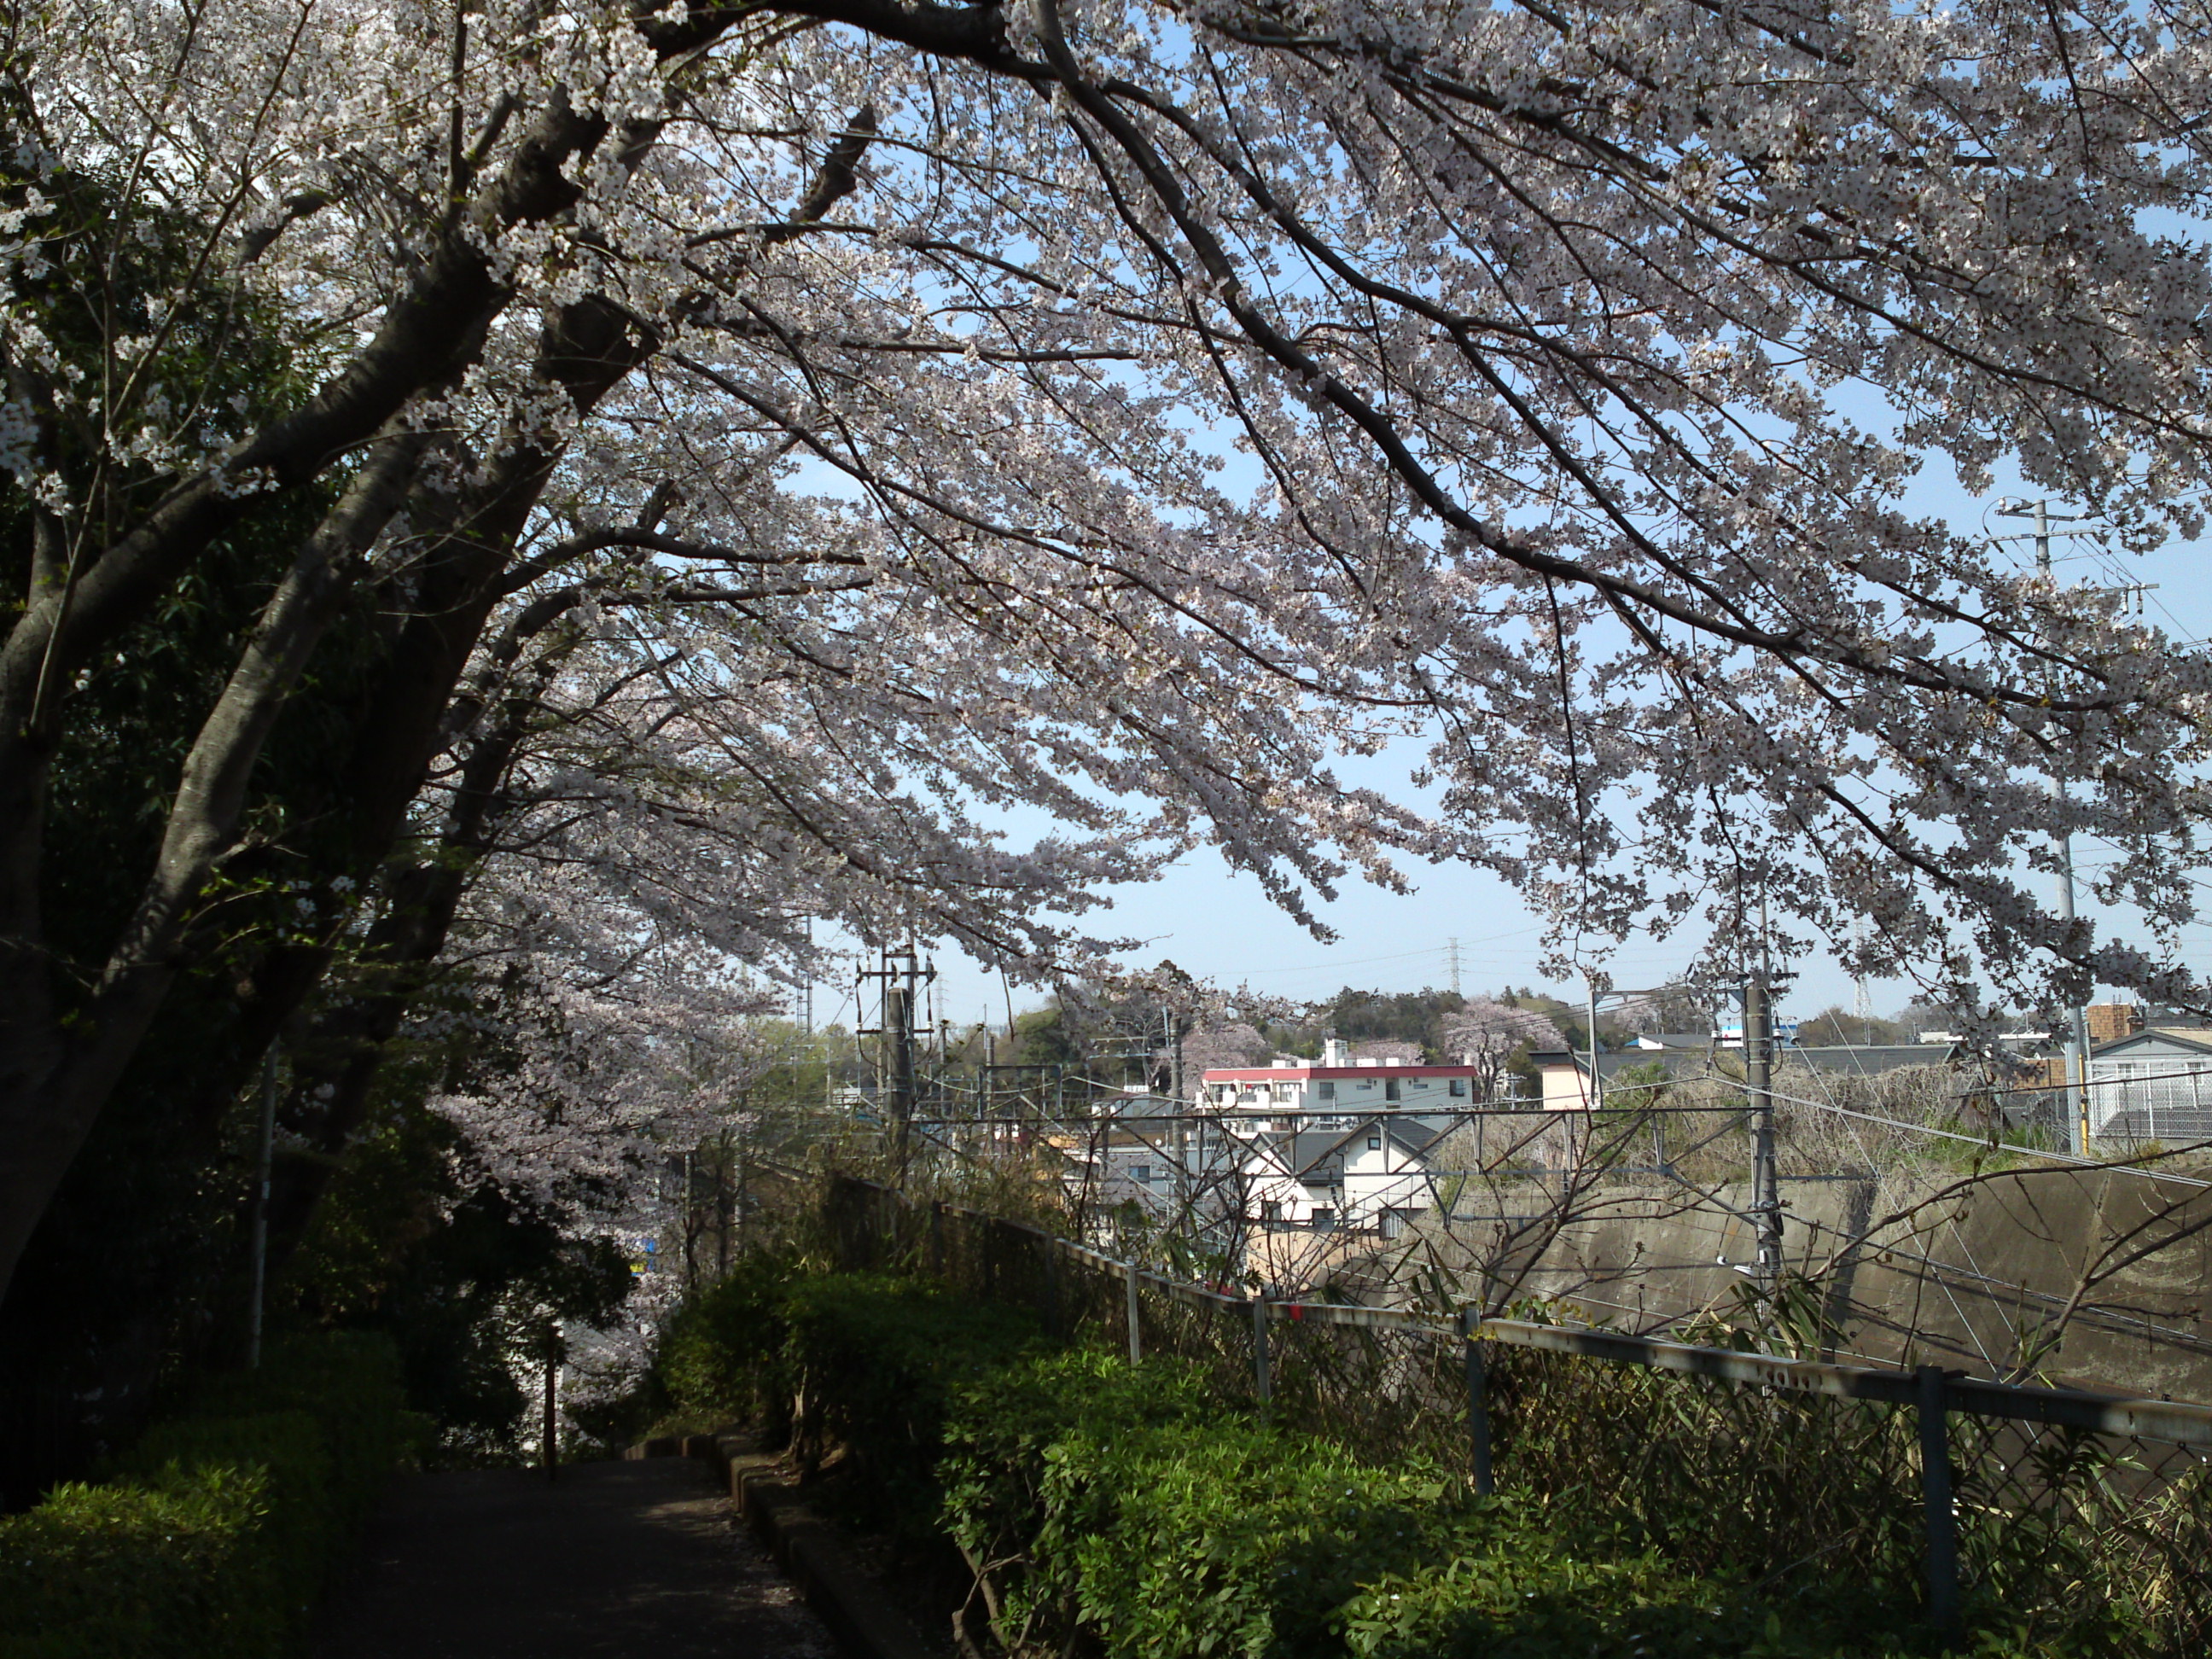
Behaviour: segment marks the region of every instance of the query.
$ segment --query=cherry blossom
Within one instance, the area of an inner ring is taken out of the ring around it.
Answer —
[[[256,757],[356,599],[379,618],[379,690],[359,717],[354,866],[313,872],[313,949],[422,968],[459,912],[456,870],[561,828],[628,859],[627,920],[769,973],[796,971],[811,918],[878,940],[926,933],[1033,976],[1092,970],[1115,953],[1093,896],[1208,846],[1307,922],[1347,878],[1400,884],[1426,859],[1489,867],[1559,919],[1559,951],[1709,925],[1717,956],[1844,939],[1849,970],[2053,1004],[2101,980],[2172,1003],[2204,1000],[2170,949],[2193,901],[2208,659],[2094,594],[2052,586],[1898,501],[1930,457],[1982,489],[1999,463],[2108,517],[2130,547],[2198,530],[2205,484],[2207,33],[2201,19],[2111,5],[1806,8],[1670,0],[1471,7],[1444,0],[709,4],[65,0],[15,19],[6,76],[7,397],[0,445],[32,532],[0,654],[1,1263],[20,1247],[197,942],[206,894],[252,829]],[[135,913],[105,961],[60,979],[41,942],[42,801],[54,737],[130,630],[230,528],[310,501],[318,516],[200,722]],[[175,294],[100,333],[92,365],[29,297],[80,225],[97,179],[114,240],[191,233]],[[180,343],[218,337],[227,317],[282,332],[292,368],[238,403],[210,397]],[[2099,895],[2128,925],[2061,922],[2039,896],[2060,831],[2106,843]],[[1402,794],[1346,784],[1340,759],[1413,738],[1428,755]],[[1015,805],[1066,826],[1030,847],[993,833]],[[307,975],[255,1014],[269,1030],[313,994]],[[526,763],[542,716],[575,740]],[[390,902],[393,868],[435,902]],[[522,766],[526,811],[494,811]]]

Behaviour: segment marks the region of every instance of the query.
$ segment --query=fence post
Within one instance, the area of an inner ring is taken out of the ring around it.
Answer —
[[[1472,1309],[1462,1310],[1458,1321],[1463,1351],[1473,1478],[1477,1493],[1488,1496],[1494,1491],[1485,1362],[1476,1332],[1479,1322]]]
[[[1927,1584],[1930,1621],[1942,1632],[1955,1631],[1959,1617],[1956,1519],[1954,1504],[1946,1410],[1946,1382],[1941,1367],[1923,1365],[1916,1368],[1917,1424],[1925,1514]]]
[[[1142,1352],[1139,1314],[1138,1269],[1133,1260],[1124,1262],[1128,1355],[1133,1367],[1141,1363]]]
[[[1271,1400],[1272,1384],[1266,1299],[1263,1292],[1255,1291],[1249,1301],[1254,1330],[1254,1361],[1256,1395],[1263,1406]]]

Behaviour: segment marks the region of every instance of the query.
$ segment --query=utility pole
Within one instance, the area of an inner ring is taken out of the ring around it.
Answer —
[[[2086,1090],[2088,1044],[2085,1009],[2077,1002],[2069,1008],[2069,1031],[2066,1058],[2067,1075],[2065,1094],[2069,1145],[2075,1155],[2087,1157],[2089,1152]],[[2037,569],[2046,579],[2052,575],[2051,521],[2072,521],[2077,515],[2051,514],[2045,498],[2030,503],[2001,500],[1994,509],[2000,516],[2033,517]],[[2057,908],[2061,922],[2070,923],[2075,919],[2075,899],[2069,834],[2062,828],[2057,837],[2058,871]],[[2069,795],[2063,775],[2054,775],[2054,797],[2063,804]]]
[[[1776,1162],[1771,1086],[1772,1023],[1769,987],[1762,976],[1747,980],[1743,992],[1743,1033],[1747,1088],[1750,1103],[1753,1164],[1753,1200],[1758,1283],[1770,1293],[1778,1283],[1782,1264],[1782,1219]]]
[[[277,1090],[277,1050],[273,1039],[264,1055],[261,1080],[259,1128],[251,1233],[251,1279],[246,1363],[249,1369],[258,1369],[262,1348],[264,1313],[268,1222],[271,1193],[273,1139]]]
[[[860,978],[876,977],[881,981],[879,1026],[862,1030],[880,1038],[877,1048],[878,1107],[887,1106],[894,1135],[894,1150],[899,1185],[904,1186],[910,1156],[912,1121],[916,1103],[915,1012],[918,985],[921,978],[918,952],[912,946],[903,950],[882,949],[877,969],[861,971]]]
[[[915,1103],[915,1076],[914,1043],[914,965],[910,957],[902,980],[891,966],[890,953],[884,956],[884,988],[883,1000],[883,1027],[891,1046],[890,1089],[891,1114],[896,1126],[897,1168],[902,1185],[909,1161],[911,1125]]]
[[[1588,1005],[1590,1085],[1588,1092],[1589,1103],[1593,1115],[1603,1107],[1603,1085],[1599,1065],[1598,997],[1594,978],[1585,975]]]

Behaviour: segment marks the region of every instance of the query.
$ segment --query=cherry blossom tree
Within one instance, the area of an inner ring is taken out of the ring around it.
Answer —
[[[525,744],[574,672],[619,732],[572,793],[575,815],[690,819],[741,955],[788,957],[811,914],[869,933],[927,931],[1033,974],[1098,962],[1082,895],[1209,843],[1302,919],[1350,872],[1393,883],[1409,858],[1474,861],[1601,938],[1711,918],[1722,953],[1873,922],[1847,966],[2050,1000],[2098,980],[2201,1000],[2160,943],[2191,916],[2206,661],[2094,596],[2056,587],[1896,505],[1924,455],[1981,488],[1999,460],[2109,516],[2131,546],[2195,529],[2206,463],[2205,24],[2191,15],[1985,0],[1942,11],[1652,0],[1469,8],[1453,0],[982,4],[215,0],[196,6],[59,3],[6,9],[6,417],[14,591],[0,662],[0,1274],[6,1273],[181,975],[219,970],[241,983],[240,1051],[344,1003],[362,1066],[443,947]],[[47,925],[54,757],[86,698],[222,548],[263,536],[258,612],[196,707],[129,914],[91,953],[58,963]],[[348,690],[329,719],[331,845],[303,853],[256,768],[343,639]],[[2033,891],[2058,831],[2109,842],[2100,896],[2143,919],[2135,933],[2055,918]],[[1341,784],[1333,757],[1416,735],[1437,810]],[[240,871],[295,897],[283,937],[240,940],[221,921]],[[170,283],[113,304],[122,249],[173,244]],[[994,842],[988,812],[1022,801],[1068,826],[1035,848]],[[283,345],[250,386],[215,371],[266,340]],[[1848,413],[1866,392],[1895,409],[1893,430]]]
[[[1567,1041],[1548,1017],[1486,997],[1476,997],[1441,1018],[1440,1039],[1449,1060],[1480,1067],[1478,1097],[1487,1098],[1497,1096],[1507,1062],[1522,1048],[1565,1048]]]
[[[1234,1021],[1205,1027],[1182,1038],[1182,1062],[1187,1088],[1194,1088],[1207,1070],[1250,1067],[1265,1065],[1273,1051],[1272,1044],[1250,1024]]]

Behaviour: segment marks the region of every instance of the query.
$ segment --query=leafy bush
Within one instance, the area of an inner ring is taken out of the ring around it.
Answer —
[[[1138,1368],[1095,1349],[1042,1353],[956,1389],[937,1474],[945,1488],[944,1523],[973,1571],[990,1621],[1004,1646],[1018,1650],[1044,1631],[1073,1628],[1074,1580],[1061,1553],[1039,1548],[1039,1529],[1049,1523],[1059,1535],[1079,1531],[1096,1517],[1076,1513],[1073,1491],[1061,1484],[1057,1507],[1048,1510],[1047,1482],[1055,1448],[1077,1437],[1111,1444],[1142,1431],[1200,1419],[1210,1408],[1205,1378],[1198,1366],[1159,1357]]]
[[[58,1486],[28,1513],[0,1519],[0,1659],[269,1659],[294,1645],[325,1575],[372,1506],[408,1431],[392,1346],[379,1339],[336,1335],[277,1346],[261,1370],[213,1380],[194,1394],[183,1414],[157,1425],[111,1468],[105,1484]]]
[[[934,1470],[943,1449],[945,1418],[956,1392],[1021,1358],[1042,1341],[1040,1328],[1025,1312],[963,1299],[942,1285],[884,1274],[849,1273],[796,1280],[783,1304],[787,1332],[781,1358],[793,1390],[793,1446],[804,1468],[817,1468],[835,1444],[844,1448],[862,1485],[900,1518],[934,1520],[939,1497]]]
[[[1692,1573],[1641,1543],[1597,1528],[1567,1534],[1535,1507],[1516,1498],[1474,1498],[1455,1474],[1411,1461],[1377,1469],[1328,1440],[1264,1425],[1244,1413],[1208,1407],[1194,1370],[1154,1359],[1138,1371],[1097,1353],[1072,1353],[1007,1368],[963,1391],[947,1431],[945,1525],[969,1558],[998,1641],[1012,1652],[1039,1652],[1092,1644],[1109,1655],[1189,1655],[1200,1659],[1883,1659],[1936,1651],[1913,1596],[1821,1583],[1791,1592],[1758,1589],[1733,1576]],[[2127,1652],[2123,1632],[2086,1630],[2058,1643],[2002,1629],[2000,1618],[1967,1649],[1984,1656]]]
[[[1728,1571],[1700,1571],[1657,1547],[1653,1528],[1595,1500],[1580,1508],[1523,1498],[1475,1498],[1458,1474],[1407,1456],[1378,1468],[1330,1439],[1271,1425],[1218,1399],[1199,1366],[1158,1356],[1133,1369],[1114,1354],[1048,1348],[1026,1316],[960,1298],[939,1284],[873,1273],[806,1275],[760,1267],[750,1279],[708,1294],[663,1346],[663,1365],[699,1397],[776,1383],[794,1398],[793,1445],[810,1467],[843,1447],[875,1511],[908,1528],[933,1520],[964,1554],[997,1644],[1013,1655],[1076,1652],[1219,1659],[1887,1659],[1936,1651],[1911,1588],[1802,1579],[1784,1589]],[[1966,1651],[1985,1659],[2127,1654],[2126,1632],[2089,1620],[2062,1637],[2012,1628],[2001,1610],[1985,1606]]]
[[[656,1354],[654,1380],[676,1411],[710,1422],[751,1420],[775,1441],[788,1434],[792,1391],[781,1361],[788,1330],[783,1304],[799,1270],[790,1257],[763,1254],[744,1256],[729,1274],[684,1301],[663,1328]]]

